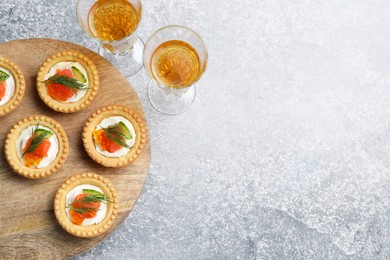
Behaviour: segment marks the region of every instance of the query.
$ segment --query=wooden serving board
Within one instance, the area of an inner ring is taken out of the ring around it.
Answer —
[[[0,43],[0,55],[8,58],[15,62],[21,69],[26,79],[26,91],[25,96],[19,107],[8,115],[0,118],[0,259],[61,259],[76,255],[91,248],[103,240],[126,219],[139,196],[145,180],[150,162],[150,143],[148,138],[145,147],[137,160],[127,167],[121,168],[106,168],[94,162],[84,150],[81,135],[84,124],[88,117],[99,107],[110,104],[123,104],[132,108],[146,121],[143,109],[136,93],[128,82],[113,65],[97,54],[81,46],[72,43],[47,39],[30,39]],[[114,225],[107,233],[95,238],[78,238],[69,234],[61,228],[56,219],[53,210],[54,196],[61,183],[74,174],[91,171],[102,175],[110,180],[118,191],[120,206],[119,213]],[[35,180],[25,178],[13,172],[8,165],[4,156],[4,142],[9,129],[19,120],[28,116],[38,114],[46,115],[53,118],[63,126],[68,136],[70,147],[69,155],[61,169],[49,177]],[[36,90],[36,73],[43,62],[52,54],[64,50],[77,50],[91,58],[98,68],[100,79],[100,86],[97,96],[89,106],[78,112],[71,114],[64,114],[53,111],[40,100]]]

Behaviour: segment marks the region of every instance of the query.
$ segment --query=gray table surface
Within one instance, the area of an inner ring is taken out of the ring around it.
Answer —
[[[160,27],[171,24],[181,24],[193,28],[203,36],[209,51],[209,65],[206,73],[199,83],[196,101],[187,113],[173,117],[161,115],[152,108],[147,99],[146,88],[149,79],[144,70],[129,79],[136,90],[146,111],[152,140],[152,160],[150,170],[141,196],[127,220],[104,242],[75,259],[311,259],[390,259],[390,4],[389,0],[353,1],[327,0],[320,1],[230,0],[145,0],[143,20],[139,30],[140,37],[145,39]],[[96,50],[98,45],[85,35],[75,20],[73,5],[63,0],[0,0],[0,41],[38,37],[44,37],[71,41]]]

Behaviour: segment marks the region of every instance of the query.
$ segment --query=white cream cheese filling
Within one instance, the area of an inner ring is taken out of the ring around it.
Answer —
[[[46,80],[50,77],[55,75],[57,73],[57,69],[63,70],[64,69],[70,69],[70,71],[72,66],[73,66],[80,70],[87,80],[85,84],[86,84],[87,87],[89,83],[88,79],[88,75],[86,69],[78,62],[59,62],[54,65],[46,76],[45,79]],[[67,100],[66,103],[73,103],[78,101],[83,97],[85,96],[86,92],[86,90],[79,90],[78,92]]]
[[[113,116],[115,117],[110,117],[103,120],[99,124],[96,129],[97,130],[101,129],[103,127],[105,128],[120,122],[121,121],[125,124],[130,131],[132,138],[130,139],[125,140],[126,144],[130,147],[134,145],[136,137],[135,131],[133,126],[131,122],[125,118],[121,116]],[[107,157],[111,157],[116,158],[124,156],[128,153],[130,149],[123,147],[117,151],[113,153],[111,153],[107,151],[103,151],[100,147],[95,140],[95,145],[97,152]]]
[[[87,184],[83,184],[74,188],[66,194],[66,206],[71,205],[73,202],[76,196],[83,193],[82,190],[85,189],[89,189],[104,193],[99,187],[93,185]],[[104,218],[106,216],[107,210],[107,204],[102,202],[100,204],[100,208],[97,210],[96,215],[94,218],[88,218],[84,219],[81,225],[84,226],[88,226],[100,223]],[[71,219],[72,219],[70,215],[70,207],[66,207],[66,213],[70,220]]]
[[[48,156],[42,159],[41,163],[36,167],[39,168],[44,168],[48,166],[55,160],[59,150],[58,143],[59,143],[57,137],[53,131],[49,128],[43,126],[39,126],[40,129],[50,130],[53,134],[50,138],[51,145],[48,151]],[[36,127],[37,126],[29,126],[27,129],[23,130],[16,143],[17,153],[19,158],[22,162],[24,165],[24,160],[22,157],[23,153],[23,149],[24,149],[28,141],[32,135]]]
[[[6,81],[6,86],[5,95],[0,101],[0,106],[6,104],[13,96],[15,92],[15,82],[12,73],[9,71],[5,69],[0,67],[0,70],[10,75],[10,76]]]

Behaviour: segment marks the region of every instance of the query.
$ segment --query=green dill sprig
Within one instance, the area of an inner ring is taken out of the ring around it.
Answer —
[[[111,202],[105,195],[101,193],[101,195],[88,195],[74,201],[75,202],[82,204],[87,204],[93,202],[101,202],[105,204],[108,202]]]
[[[11,75],[1,70],[0,71],[0,82],[7,80],[10,76]]]
[[[69,205],[65,208],[68,208],[73,210],[81,214],[83,214],[87,212],[97,212],[98,210],[99,209],[88,208],[90,207],[74,208],[73,206]]]
[[[75,200],[70,204],[65,207],[69,208],[79,213],[83,214],[87,212],[97,212],[99,209],[92,208],[87,206],[89,203],[98,202],[104,203],[105,204],[113,202],[104,194],[100,192],[95,190],[83,189],[83,193],[87,195],[81,198]],[[73,203],[77,203],[83,205],[83,207],[77,208],[72,207]]]
[[[123,147],[130,149],[131,147],[123,140],[128,139],[119,129],[119,127],[115,124],[113,125],[106,127],[108,128],[101,127],[109,139]]]
[[[65,76],[61,76],[55,75],[50,77],[42,83],[55,83],[63,85],[68,87],[72,89],[75,93],[79,90],[84,90],[88,89],[87,85],[85,84],[83,84],[76,80],[76,79]]]
[[[32,133],[31,139],[32,138],[30,145],[22,155],[23,158],[25,154],[34,152],[34,151],[43,141],[50,132],[48,131],[42,131],[38,134],[37,135],[38,130],[40,130],[39,126],[39,122]]]

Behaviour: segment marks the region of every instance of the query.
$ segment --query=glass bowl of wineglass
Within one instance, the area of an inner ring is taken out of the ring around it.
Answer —
[[[140,0],[77,0],[76,7],[76,13],[79,23],[83,29],[91,37],[97,39],[100,43],[99,54],[108,60],[118,68],[124,76],[128,77],[137,73],[143,67],[142,56],[144,45],[141,39],[137,36],[136,31],[141,20],[142,14],[142,6]]]
[[[208,55],[206,47],[201,37],[191,29],[178,25],[171,25],[160,29],[149,38],[145,45],[143,56],[144,67],[151,78],[148,88],[148,96],[153,107],[163,114],[172,115],[180,114],[188,109],[195,99],[196,91],[194,84],[200,79],[205,71],[207,64]]]

